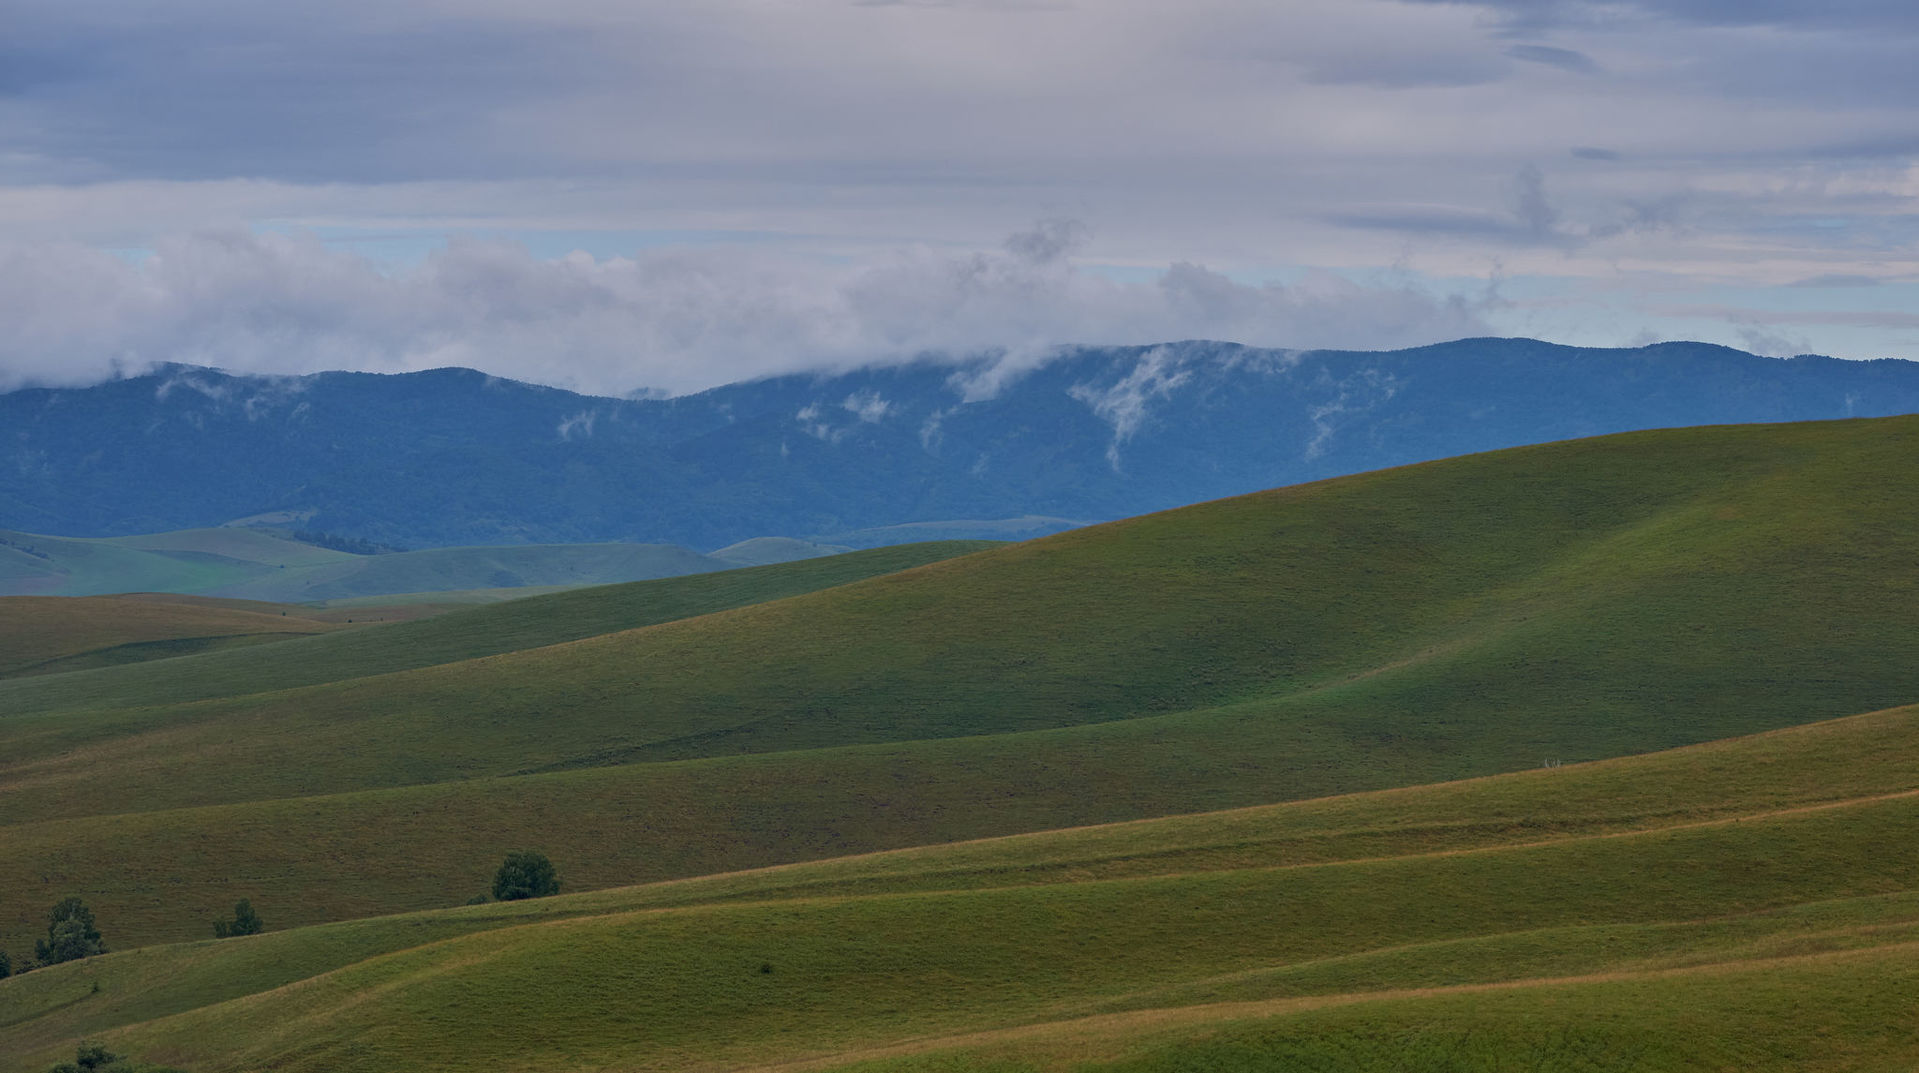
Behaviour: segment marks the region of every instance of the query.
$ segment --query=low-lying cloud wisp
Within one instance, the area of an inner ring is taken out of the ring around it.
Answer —
[[[1036,364],[1063,344],[1139,344],[1207,337],[1264,346],[1390,348],[1484,333],[1475,305],[1407,285],[1366,285],[1326,272],[1289,284],[1246,284],[1196,264],[1175,264],[1148,281],[1122,281],[1076,262],[1084,230],[1071,223],[1047,223],[986,251],[960,252],[920,247],[850,264],[830,264],[732,248],[668,248],[608,259],[580,253],[542,260],[517,244],[458,239],[411,267],[393,270],[309,236],[233,231],[171,237],[136,259],[75,245],[45,244],[0,248],[0,316],[11,329],[0,342],[0,387],[88,384],[174,361],[275,376],[338,369],[389,372],[462,365],[500,376],[612,396],[653,389],[679,393],[765,375],[952,356],[1004,355],[1009,368]]]

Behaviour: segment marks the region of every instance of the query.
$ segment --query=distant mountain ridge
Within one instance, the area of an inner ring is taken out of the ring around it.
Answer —
[[[107,536],[216,525],[260,515],[391,546],[626,541],[712,548],[773,534],[858,546],[955,536],[1022,536],[1285,484],[1484,450],[1643,428],[1919,413],[1919,362],[1773,359],[1697,342],[1612,350],[1570,348],[1524,339],[1474,339],[1388,353],[1265,350],[1212,342],[1069,349],[1039,367],[995,380],[989,362],[934,362],[751,381],[673,399],[599,398],[452,369],[397,375],[325,373],[299,377],[253,377],[182,365],[81,389],[23,389],[0,396],[0,528],[69,536]]]

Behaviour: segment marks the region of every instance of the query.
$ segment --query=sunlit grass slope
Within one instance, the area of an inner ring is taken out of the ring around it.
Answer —
[[[0,597],[0,677],[35,675],[150,660],[218,648],[325,632],[335,627],[306,615],[303,609],[256,605],[222,607],[109,598]]]
[[[1919,709],[1905,708],[1651,755],[1455,783],[922,849],[516,903],[371,919],[113,954],[0,982],[0,1061],[25,1069],[57,1059],[81,1036],[198,1070],[722,1069],[811,1065],[894,1070],[1119,1069],[1503,1069],[1906,1069],[1919,1055],[1911,1010],[1919,994],[1919,858],[1909,847],[1919,816]]]
[[[417,669],[299,687],[280,659],[302,650],[400,637],[399,627],[0,686],[1,808],[0,850],[17,862],[15,892],[85,891],[129,914],[136,937],[185,936],[236,892],[315,891],[289,911],[305,921],[444,904],[468,895],[500,853],[519,844],[602,844],[574,879],[598,886],[963,838],[1300,798],[1637,752],[1909,702],[1919,695],[1919,496],[1912,495],[1919,420],[1649,432],[1476,456],[1265,493],[1084,530],[774,602],[458,663],[454,644]],[[11,935],[33,927],[35,910],[6,891]],[[174,867],[143,846],[193,846],[195,868]],[[166,674],[221,663],[231,683]],[[341,660],[328,675],[397,666]],[[394,867],[441,853],[439,871]],[[130,846],[123,858],[78,847]]]

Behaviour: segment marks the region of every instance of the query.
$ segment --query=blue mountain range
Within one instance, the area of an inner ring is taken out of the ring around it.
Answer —
[[[770,534],[858,546],[951,536],[1025,536],[1275,486],[1483,450],[1641,428],[1877,416],[1919,411],[1919,362],[1776,359],[1700,343],[1667,343],[1635,349],[1578,349],[1522,339],[1474,339],[1387,353],[1255,349],[1218,342],[1066,349],[1034,368],[1010,369],[989,359],[920,362],[841,373],[774,377],[671,399],[594,397],[452,369],[395,375],[335,372],[296,377],[240,376],[182,364],[80,389],[22,389],[0,396],[0,528],[69,536],[105,536],[244,522],[332,533],[391,546],[624,540],[711,548]]]

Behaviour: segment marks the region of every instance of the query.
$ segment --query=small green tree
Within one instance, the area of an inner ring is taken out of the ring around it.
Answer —
[[[560,884],[552,864],[544,854],[531,851],[509,853],[496,873],[492,891],[495,900],[504,901],[546,896],[558,893]]]
[[[57,904],[51,912],[47,939],[36,941],[36,959],[43,966],[83,958],[107,952],[93,914],[79,897],[69,897]]]
[[[230,921],[215,921],[214,931],[217,938],[223,938],[259,934],[263,929],[263,923],[252,907],[249,899],[240,899],[234,907],[234,919]]]
[[[4,979],[12,974],[12,964],[10,956],[4,951],[0,951],[0,979]]]
[[[75,1060],[69,1063],[62,1063],[53,1067],[48,1073],[90,1073],[119,1063],[123,1057],[107,1050],[104,1046],[94,1043],[81,1043],[77,1049]]]

